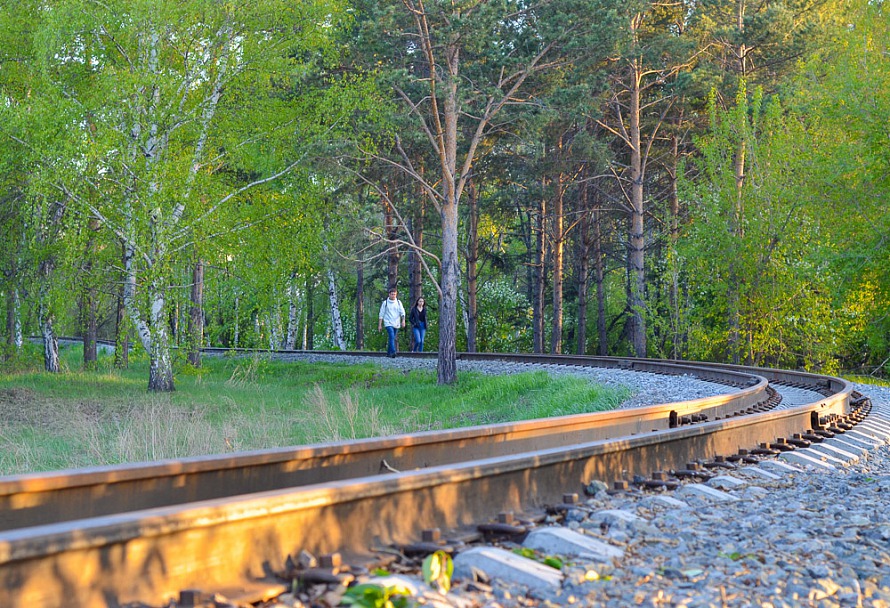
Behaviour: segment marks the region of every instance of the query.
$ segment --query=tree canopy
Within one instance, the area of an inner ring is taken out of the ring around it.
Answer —
[[[881,374],[890,359],[887,126],[890,122],[890,18],[882,1],[855,0],[661,2],[596,0],[512,1],[263,0],[242,5],[204,0],[5,2],[0,17],[0,231],[0,280],[4,357],[14,357],[28,336],[43,343],[46,370],[59,371],[55,342],[59,335],[137,343],[151,362],[150,390],[173,390],[177,365],[200,365],[200,346],[272,348],[382,348],[386,337],[368,330],[389,285],[400,284],[411,303],[423,294],[431,306],[427,348],[439,351],[439,382],[455,382],[458,350],[569,352],[698,359]]]

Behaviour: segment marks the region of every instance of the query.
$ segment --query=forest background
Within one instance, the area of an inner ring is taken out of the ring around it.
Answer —
[[[667,2],[599,0],[355,0],[258,0],[245,6],[211,0],[0,0],[0,328],[4,359],[14,362],[28,336],[42,336],[46,371],[60,371],[57,335],[83,336],[85,368],[96,363],[96,339],[116,340],[116,365],[127,366],[127,343],[141,345],[150,360],[149,390],[171,391],[177,366],[201,366],[198,348],[383,349],[386,336],[376,331],[377,309],[390,285],[398,285],[407,307],[423,294],[431,308],[426,349],[438,351],[438,381],[456,380],[455,351],[577,353],[705,360],[885,376],[890,352],[890,204],[890,14],[880,0],[684,0]]]

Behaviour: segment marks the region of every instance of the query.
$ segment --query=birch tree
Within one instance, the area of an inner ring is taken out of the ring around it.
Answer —
[[[68,160],[71,177],[58,180],[58,189],[115,234],[124,243],[125,301],[130,320],[150,358],[149,390],[174,391],[167,318],[168,289],[175,255],[193,245],[197,226],[210,238],[240,225],[226,210],[252,204],[251,221],[256,220],[280,183],[300,165],[307,142],[324,135],[336,121],[336,116],[310,113],[301,98],[289,98],[328,50],[343,8],[330,0],[291,2],[267,0],[238,7],[209,0],[110,2],[67,0],[31,16],[42,24],[39,40],[44,71],[65,98],[73,119],[68,126],[69,143],[88,138],[91,147],[73,150]],[[100,203],[84,193],[84,186],[102,194]],[[90,130],[84,134],[84,118],[89,117]]]

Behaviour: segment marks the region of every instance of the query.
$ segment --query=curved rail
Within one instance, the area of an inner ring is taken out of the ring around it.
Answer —
[[[316,554],[337,550],[360,555],[385,543],[414,541],[421,530],[429,527],[455,531],[505,510],[523,511],[543,506],[592,479],[614,479],[633,474],[682,467],[691,459],[725,454],[817,427],[850,412],[850,386],[841,379],[778,371],[773,377],[834,393],[807,405],[741,416],[732,415],[752,409],[750,404],[722,410],[736,397],[751,398],[766,385],[762,375],[751,371],[743,373],[760,378],[737,394],[701,400],[696,405],[674,404],[446,432],[450,460],[415,470],[379,474],[380,451],[368,460],[378,467],[370,478],[354,477],[126,513],[0,532],[0,606],[118,605],[129,601],[165,599],[197,584],[225,587],[243,580],[258,579],[284,568],[286,557],[304,549]],[[386,439],[306,448],[327,451],[333,462],[346,459],[348,454],[382,446]],[[614,367],[639,365],[671,374],[691,365],[621,359],[607,359]],[[434,432],[393,438],[404,443],[392,451],[392,461],[433,439]],[[671,412],[701,413],[709,408],[713,415],[706,421],[671,428]],[[574,357],[540,356],[535,361],[576,364],[593,361]],[[604,438],[596,435],[612,414],[620,430]],[[743,371],[707,364],[699,368],[718,375]],[[487,444],[501,445],[502,452],[480,456]],[[35,483],[39,477],[7,479],[3,483]],[[582,418],[589,427],[570,430]],[[182,462],[153,465],[185,468]],[[22,500],[23,494],[11,492],[10,501]],[[98,474],[93,472],[68,472],[72,476]],[[460,463],[463,455],[480,459]]]

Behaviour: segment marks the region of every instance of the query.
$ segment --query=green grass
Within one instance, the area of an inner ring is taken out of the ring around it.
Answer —
[[[883,387],[890,386],[890,380],[870,376],[854,375],[845,375],[844,378],[849,381],[862,384],[866,384]]]
[[[111,356],[101,356],[97,371],[82,371],[80,347],[62,349],[63,374],[44,374],[39,350],[29,348],[23,356],[0,366],[0,474],[5,474],[171,458],[406,433],[588,412],[614,408],[628,393],[596,386],[581,378],[567,376],[551,377],[543,371],[498,377],[462,372],[455,386],[437,386],[435,371],[401,371],[370,364],[320,364],[275,362],[263,357],[205,359],[202,369],[177,366],[175,393],[166,394],[147,393],[147,362],[134,353],[128,370],[113,370]]]

